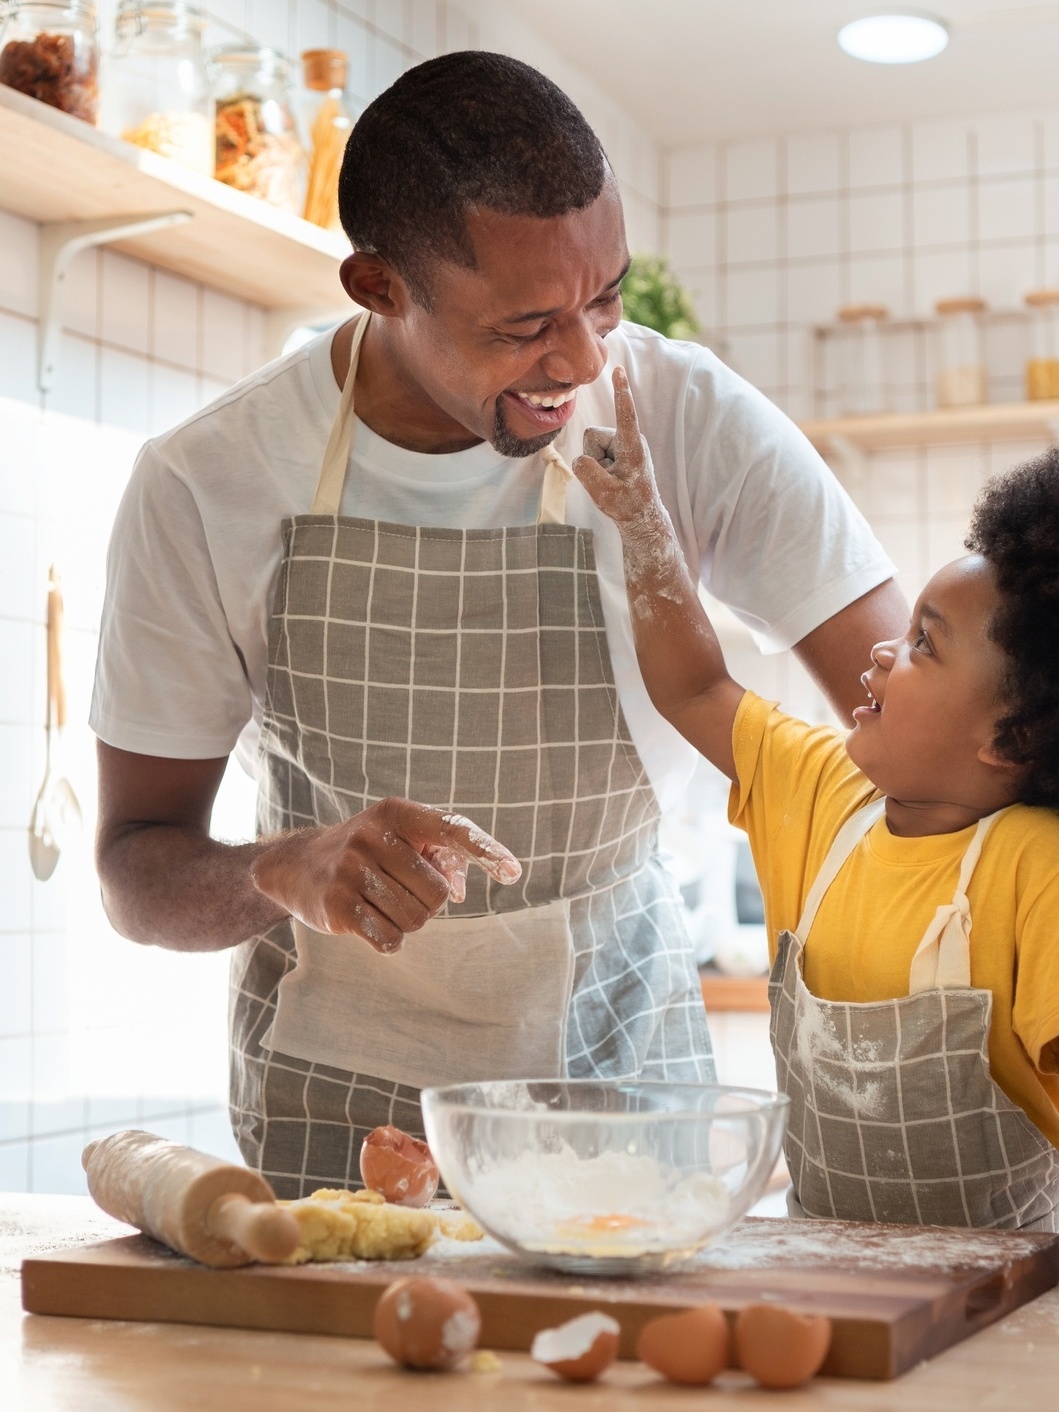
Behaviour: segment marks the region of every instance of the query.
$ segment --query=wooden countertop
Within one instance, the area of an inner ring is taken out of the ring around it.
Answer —
[[[171,1325],[27,1316],[20,1309],[18,1270],[23,1255],[128,1233],[126,1228],[100,1214],[88,1198],[0,1195],[0,1407],[16,1412],[306,1412],[530,1412],[610,1412],[669,1412],[708,1405],[712,1412],[807,1412],[810,1408],[880,1412],[1055,1412],[1059,1382],[1059,1290],[1053,1291],[990,1328],[889,1384],[818,1380],[797,1393],[777,1394],[755,1389],[743,1375],[727,1374],[710,1391],[669,1387],[638,1363],[618,1363],[599,1384],[578,1387],[561,1383],[522,1354],[503,1353],[500,1373],[409,1374],[397,1368],[369,1341]]]

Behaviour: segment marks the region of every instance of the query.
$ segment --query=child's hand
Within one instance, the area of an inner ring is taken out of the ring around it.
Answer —
[[[572,470],[599,509],[619,525],[642,521],[644,515],[658,503],[650,452],[639,430],[638,421],[625,370],[618,366],[613,373],[617,429],[590,427],[584,434],[584,454],[574,461]]]

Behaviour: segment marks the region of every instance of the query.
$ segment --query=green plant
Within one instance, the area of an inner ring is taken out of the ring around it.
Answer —
[[[690,339],[700,332],[701,328],[689,296],[669,267],[668,259],[663,256],[635,255],[622,285],[624,318],[657,331],[670,338]]]

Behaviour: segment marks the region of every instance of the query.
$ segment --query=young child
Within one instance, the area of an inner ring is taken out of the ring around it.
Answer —
[[[732,681],[658,495],[623,369],[614,373],[618,430],[592,433],[573,469],[596,504],[620,529],[639,663],[654,704],[686,738],[732,780],[729,818],[747,831],[764,897],[773,963],[770,980],[771,1032],[780,1086],[791,1100],[785,1150],[793,1184],[792,1213],[844,1219],[1059,1230],[1059,720],[1059,451],[1054,450],[989,483],[976,508],[964,556],[934,575],[917,601],[906,637],[876,644],[862,679],[867,696],[848,735],[795,720]]]

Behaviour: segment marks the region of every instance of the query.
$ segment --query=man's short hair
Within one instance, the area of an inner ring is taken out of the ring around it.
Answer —
[[[402,275],[416,301],[430,308],[432,267],[442,260],[473,269],[474,254],[467,228],[467,212],[478,207],[506,214],[549,218],[585,208],[600,196],[607,173],[606,159],[597,137],[573,102],[543,74],[515,59],[485,51],[466,51],[444,55],[411,68],[365,109],[348,140],[339,181],[339,208],[343,226],[355,249],[380,254]]]

